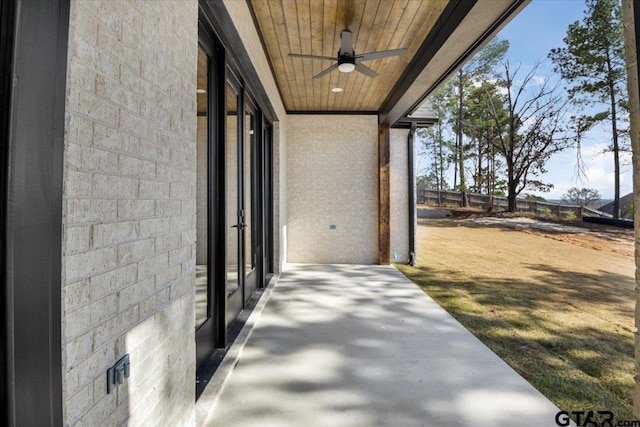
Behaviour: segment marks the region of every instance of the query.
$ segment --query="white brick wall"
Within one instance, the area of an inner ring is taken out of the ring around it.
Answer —
[[[290,115],[287,120],[287,187],[288,209],[287,250],[289,262],[318,263],[354,263],[373,264],[377,262],[378,228],[378,127],[376,115],[355,115]]]
[[[153,1],[117,0],[72,0],[70,29],[66,113],[63,232],[63,388],[65,425],[194,425],[195,344],[194,339],[195,211],[197,0]],[[106,394],[106,370],[124,354],[130,353],[131,377],[112,394]]]

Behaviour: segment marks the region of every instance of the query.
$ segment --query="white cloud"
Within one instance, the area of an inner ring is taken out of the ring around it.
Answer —
[[[538,75],[534,75],[531,79],[532,83],[539,86],[543,86],[546,82],[547,81],[547,77]]]
[[[608,147],[608,143],[598,143],[584,144],[582,148],[582,154],[585,176],[578,180],[575,169],[576,163],[576,149],[570,149],[554,155],[547,165],[548,172],[540,178],[545,182],[553,183],[554,187],[549,193],[538,194],[548,199],[560,199],[567,190],[572,187],[583,187],[596,189],[604,199],[612,199],[614,192],[614,174],[613,153],[603,151]],[[630,163],[630,153],[621,153],[620,195],[623,196],[632,191],[632,169]]]
[[[583,151],[583,156],[585,163],[586,186],[597,189],[604,198],[613,198],[615,179],[613,153],[609,152],[604,152],[608,144],[600,142],[587,147]],[[632,191],[632,173],[630,165],[631,153],[620,153],[621,168],[620,181],[620,195],[623,196]]]

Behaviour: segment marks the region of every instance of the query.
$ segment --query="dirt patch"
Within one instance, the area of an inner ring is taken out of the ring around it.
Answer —
[[[540,217],[533,218],[519,213],[490,213],[472,208],[449,208],[454,223],[467,226],[473,226],[474,222],[479,223],[485,226],[509,228],[582,247],[616,255],[632,260],[634,256],[634,230],[605,225],[573,220],[558,220]],[[555,228],[536,227],[534,224],[516,220],[527,219],[543,224],[554,224]],[[502,220],[485,223],[481,221],[486,218],[498,219]],[[428,225],[430,220],[420,218],[419,222]]]
[[[528,232],[552,239],[569,243],[586,248],[619,255],[626,258],[633,260],[634,254],[634,243],[633,230],[624,230],[626,233],[619,233],[607,231],[589,231],[581,234],[554,232],[544,232],[536,230],[526,230]]]

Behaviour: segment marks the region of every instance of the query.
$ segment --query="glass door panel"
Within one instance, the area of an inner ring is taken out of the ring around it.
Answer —
[[[231,229],[227,232],[226,247],[227,281],[227,291],[229,295],[234,292],[239,288],[238,271],[239,249],[238,234],[236,230],[241,227],[238,216],[238,192],[239,188],[238,177],[238,135],[237,131],[238,125],[238,97],[232,87],[227,86],[227,118],[226,163],[226,188],[227,224],[229,224]]]
[[[243,177],[244,190],[243,204],[244,242],[244,279],[245,305],[258,287],[257,269],[259,240],[255,232],[260,229],[259,224],[258,201],[257,197],[260,186],[258,179],[260,173],[257,167],[257,157],[258,152],[256,144],[258,131],[256,110],[250,100],[246,98],[244,118],[244,133],[243,166],[244,170]]]
[[[239,144],[239,127],[242,116],[238,114],[239,100],[238,92],[227,82],[226,93],[226,162],[225,182],[226,204],[226,219],[227,227],[225,248],[226,270],[226,288],[228,297],[226,315],[226,323],[227,327],[235,320],[243,308],[244,294],[241,288],[243,275],[241,267],[242,245],[241,237],[243,229],[242,218],[240,214],[242,200],[240,175],[241,171],[241,151],[242,145]]]
[[[254,212],[253,182],[255,169],[252,161],[254,153],[255,139],[255,114],[247,110],[245,117],[245,137],[244,160],[245,177],[244,198],[244,214],[245,234],[244,238],[245,260],[245,273],[249,274],[255,269],[255,249],[252,236],[254,228],[253,226]]]

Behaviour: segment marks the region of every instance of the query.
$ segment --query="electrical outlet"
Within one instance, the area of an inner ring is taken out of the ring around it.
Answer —
[[[130,376],[130,367],[129,354],[126,354],[110,368],[108,369],[107,374],[107,393],[110,394],[113,390],[117,386],[124,383],[125,379]]]

